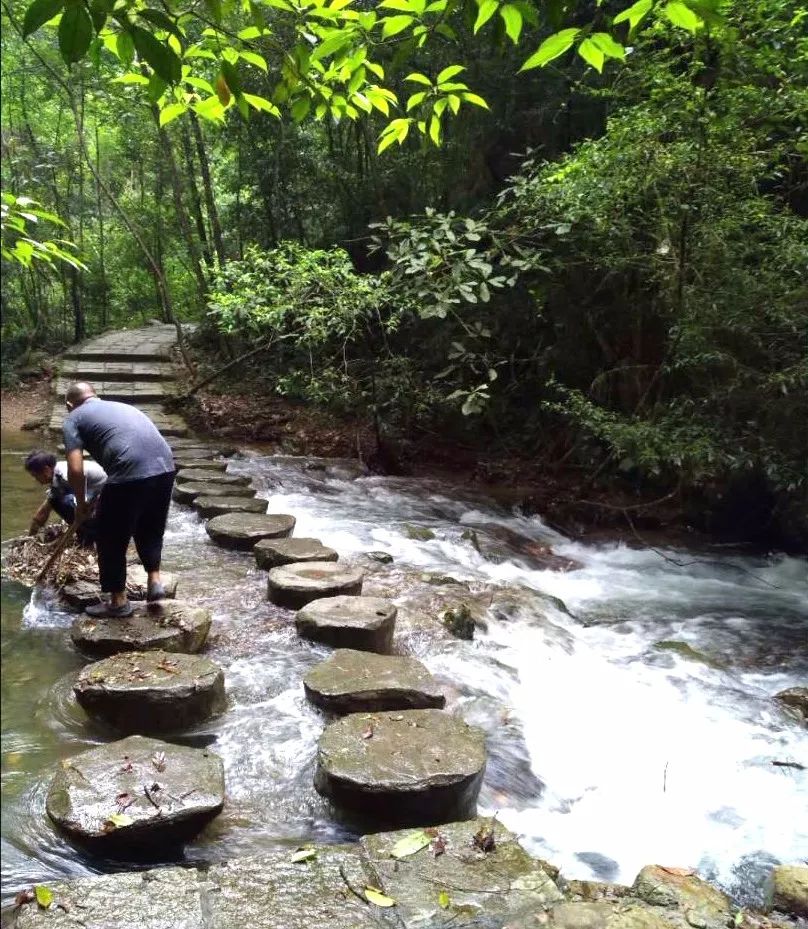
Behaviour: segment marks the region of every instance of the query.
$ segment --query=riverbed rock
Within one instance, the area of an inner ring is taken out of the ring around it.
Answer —
[[[209,459],[182,457],[174,456],[174,462],[175,466],[180,473],[186,470],[211,470],[222,473],[227,470],[227,462]]]
[[[434,531],[428,527],[405,524],[403,528],[406,536],[412,540],[421,541],[430,541],[436,538]]]
[[[216,516],[207,522],[205,528],[212,540],[223,547],[243,551],[250,551],[256,543],[267,538],[283,538],[291,535],[296,522],[293,516],[285,514],[247,513],[240,512]]]
[[[716,888],[699,878],[692,869],[649,865],[641,870],[631,888],[632,895],[653,906],[668,907],[678,907],[687,924],[698,929],[724,929],[731,922],[733,908],[728,897]]]
[[[74,645],[82,652],[92,657],[106,657],[120,652],[152,650],[161,650],[171,652],[195,653],[201,650],[207,638],[211,623],[211,612],[182,601],[165,600],[154,603],[136,603],[132,616],[125,618],[98,618],[82,615],[75,620],[70,633]]]
[[[578,902],[572,901],[559,903],[552,908],[544,924],[549,929],[687,929],[687,925],[675,910],[668,910],[658,907],[653,907],[636,900],[617,899],[592,902]]]
[[[192,505],[197,512],[204,518],[208,519],[218,516],[243,513],[258,514],[265,514],[269,502],[262,498],[250,498],[243,496],[216,496],[200,495],[195,498]]]
[[[254,497],[256,493],[255,489],[247,485],[214,484],[206,482],[191,482],[187,483],[176,483],[172,493],[172,498],[175,502],[190,504],[197,496],[218,497],[222,496],[233,497]]]
[[[772,877],[769,904],[775,910],[797,917],[808,917],[808,867],[784,865],[775,868]]]
[[[371,560],[380,564],[393,564],[394,558],[390,553],[382,551],[371,551],[366,553],[366,557]]]
[[[399,859],[390,854],[398,842],[418,834],[409,829],[363,836],[360,844],[366,855],[378,886],[396,902],[395,912],[406,926],[434,929],[469,926],[490,927],[524,927],[541,924],[537,917],[548,907],[563,899],[561,892],[537,861],[522,848],[514,835],[496,820],[479,818],[475,820],[449,823],[438,827],[432,841],[415,853]],[[474,836],[488,832],[493,835],[494,844],[490,851],[482,852],[473,845]],[[437,855],[433,852],[439,835],[443,852]],[[441,903],[441,891],[446,895]]]
[[[358,569],[323,561],[287,565],[274,568],[268,574],[268,597],[274,604],[290,609],[299,609],[316,599],[345,595],[357,596],[361,593],[364,574]]]
[[[478,523],[465,530],[462,537],[466,540],[487,560],[497,563],[514,560],[522,563],[534,570],[549,570],[565,572],[581,568],[582,564],[572,559],[555,554],[549,544],[518,532],[508,527],[492,523]]]
[[[336,562],[339,556],[335,550],[323,545],[319,539],[309,538],[288,538],[284,539],[264,539],[256,544],[253,551],[258,567],[267,570],[287,564],[316,561]]]
[[[337,596],[313,601],[297,613],[295,623],[298,634],[308,639],[339,648],[350,648],[368,652],[387,654],[391,652],[397,613],[397,609],[393,603],[386,599],[374,597]]]
[[[338,649],[326,660],[312,668],[304,678],[305,693],[310,702],[327,711],[339,714],[405,709],[441,708],[445,705],[445,697],[433,677],[422,663],[412,657],[380,655],[349,649]]]
[[[82,610],[89,606],[97,604],[101,602],[101,594],[97,583],[86,581],[77,581],[66,585],[60,590],[60,595],[69,606]]]
[[[776,694],[775,698],[805,720],[808,721],[808,687],[802,687],[798,686],[784,690]]]
[[[219,484],[240,485],[245,485],[249,484],[250,480],[249,476],[226,473],[222,473],[208,468],[189,468],[180,472],[177,477],[177,481],[181,483],[199,482]]]
[[[99,850],[154,849],[161,853],[166,846],[181,844],[196,835],[222,808],[224,801],[224,775],[222,760],[210,751],[184,747],[133,734],[122,740],[96,747],[62,762],[49,788],[46,800],[46,811],[56,826],[75,841]]]
[[[428,825],[473,817],[486,763],[485,736],[482,730],[468,725],[460,719],[436,709],[420,709],[369,714],[360,713],[348,715],[328,726],[319,739],[315,783],[316,790],[345,812],[385,823]]]
[[[230,456],[236,454],[238,448],[234,445],[218,442],[209,442],[194,436],[182,437],[173,437],[168,437],[169,446],[178,454],[193,457],[205,457]]]
[[[89,715],[100,718],[122,732],[146,734],[181,730],[221,713],[225,707],[224,675],[222,669],[206,658],[197,655],[173,654],[162,651],[122,653],[88,665],[80,673],[73,688],[78,703]]]

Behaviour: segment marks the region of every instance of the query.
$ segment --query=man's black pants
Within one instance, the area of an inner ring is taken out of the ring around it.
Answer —
[[[176,471],[143,479],[116,484],[107,482],[102,489],[96,513],[97,535],[96,545],[98,556],[101,590],[105,592],[122,592],[126,585],[126,554],[129,543],[133,538],[143,567],[147,572],[159,570],[161,560],[163,539]]]

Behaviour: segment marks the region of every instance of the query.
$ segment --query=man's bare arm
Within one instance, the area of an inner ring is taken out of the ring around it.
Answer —
[[[81,449],[76,449],[67,453],[68,477],[68,482],[76,499],[78,508],[83,506],[85,502],[85,479],[83,453]]]

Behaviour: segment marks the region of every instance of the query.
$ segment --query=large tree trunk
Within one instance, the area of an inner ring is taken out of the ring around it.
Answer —
[[[185,163],[189,189],[190,191],[193,216],[202,250],[203,259],[207,267],[212,266],[212,255],[202,207],[201,197],[196,176],[196,167],[190,135],[186,122],[183,120],[181,128],[181,141]]]
[[[213,191],[209,163],[201,130],[197,116],[191,111],[189,116],[194,136],[203,184],[205,203],[212,232],[215,254],[220,264],[224,263],[226,259],[222,231]]]

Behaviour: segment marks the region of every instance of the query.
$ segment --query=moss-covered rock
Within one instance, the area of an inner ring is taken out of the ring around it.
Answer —
[[[427,527],[405,524],[404,531],[407,537],[413,540],[420,541],[430,541],[436,538],[434,531]]]
[[[701,879],[691,869],[669,868],[650,864],[641,870],[632,887],[632,895],[654,906],[678,908],[687,924],[695,929],[725,929],[732,919],[732,907],[728,897],[716,888]]]
[[[445,628],[455,637],[465,640],[472,640],[474,635],[475,623],[472,613],[466,603],[446,609],[441,616],[441,620]]]
[[[804,720],[808,721],[808,687],[800,687],[799,686],[784,690],[775,695],[775,699],[793,711]]]
[[[808,866],[788,866],[784,865],[775,868],[772,877],[770,900],[770,907],[784,913],[798,917],[808,918]]]

